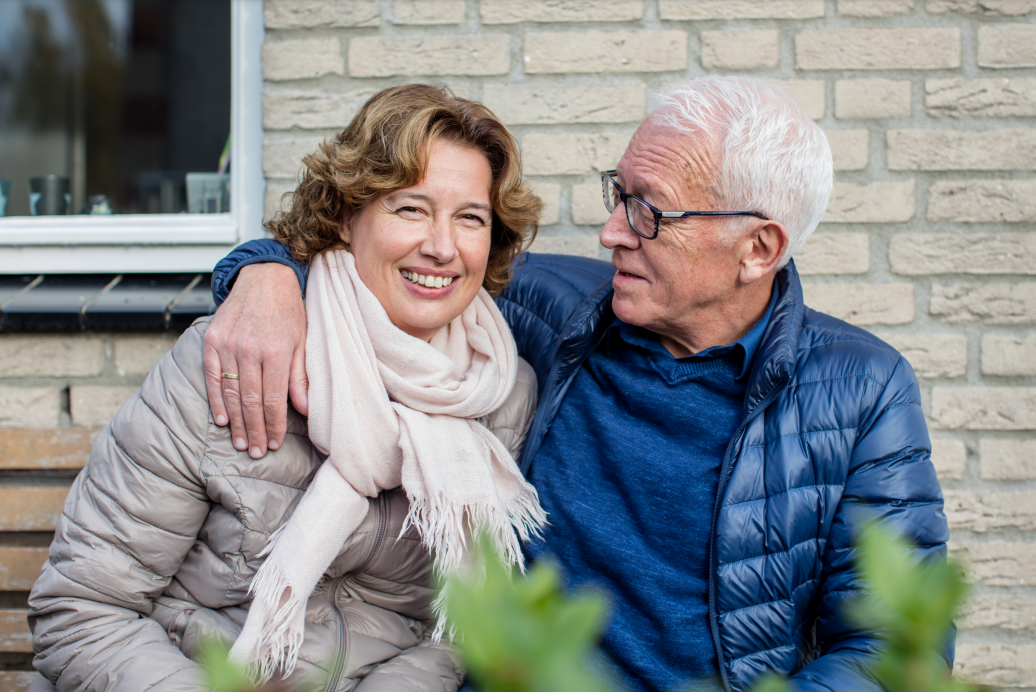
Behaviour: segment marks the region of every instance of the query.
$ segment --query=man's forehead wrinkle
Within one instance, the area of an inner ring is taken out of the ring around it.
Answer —
[[[669,127],[663,130],[653,128],[653,132],[637,132],[623,160],[624,173],[631,178],[626,181],[631,193],[647,198],[651,196],[660,197],[657,202],[647,199],[654,205],[686,203],[703,193],[713,202],[717,200],[716,169],[712,146],[701,138],[672,131]],[[637,178],[651,177],[651,184]],[[646,185],[648,189],[635,189],[640,185]]]

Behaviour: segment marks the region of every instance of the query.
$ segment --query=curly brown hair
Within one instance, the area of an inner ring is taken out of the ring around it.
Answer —
[[[490,195],[493,211],[490,252],[483,285],[491,295],[498,295],[510,279],[513,260],[534,239],[542,203],[522,179],[518,144],[493,113],[480,104],[456,96],[443,86],[413,84],[385,89],[369,99],[342,133],[323,142],[317,150],[303,159],[306,168],[287,211],[279,213],[265,225],[275,238],[286,244],[296,258],[305,262],[324,249],[349,246],[340,238],[345,214],[356,211],[379,195],[415,185],[423,178],[431,145],[440,139],[473,147],[486,155],[493,177]]]

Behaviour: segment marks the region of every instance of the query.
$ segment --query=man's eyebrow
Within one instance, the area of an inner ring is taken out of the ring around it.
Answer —
[[[397,202],[406,199],[431,203],[432,201],[431,197],[423,193],[409,192],[398,192],[389,194],[387,199],[391,202]],[[460,208],[473,208],[488,212],[492,212],[492,206],[480,202],[470,201],[463,204]]]

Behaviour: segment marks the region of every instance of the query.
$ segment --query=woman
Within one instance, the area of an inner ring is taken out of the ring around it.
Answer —
[[[209,417],[200,350],[206,319],[192,326],[105,430],[70,493],[45,567],[29,598],[37,667],[58,690],[200,690],[199,672],[190,658],[208,636],[236,642],[231,657],[256,666],[263,677],[288,675],[289,690],[308,683],[325,690],[456,690],[461,677],[430,605],[429,549],[445,575],[466,564],[465,531],[487,530],[505,555],[518,562],[517,541],[544,522],[533,491],[513,464],[535,407],[535,376],[517,357],[514,342],[488,294],[503,288],[516,253],[534,229],[540,203],[521,182],[516,145],[488,110],[433,87],[414,85],[385,90],[371,98],[344,132],[304,160],[308,168],[287,212],[268,226],[299,258],[313,259],[307,304],[310,393],[309,423],[292,411],[283,447],[255,462],[232,447],[228,428],[218,428]],[[51,689],[41,679],[33,689]]]

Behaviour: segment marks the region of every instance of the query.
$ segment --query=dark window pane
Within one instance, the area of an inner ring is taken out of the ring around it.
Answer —
[[[188,210],[186,176],[188,172],[215,173],[230,132],[230,0],[0,0],[0,178],[12,181],[6,215],[30,214],[30,178],[45,175],[68,177],[72,214],[82,211],[92,197],[104,195],[117,213],[174,213]],[[208,208],[226,210],[226,205],[209,202]],[[52,183],[44,194],[61,187]]]

